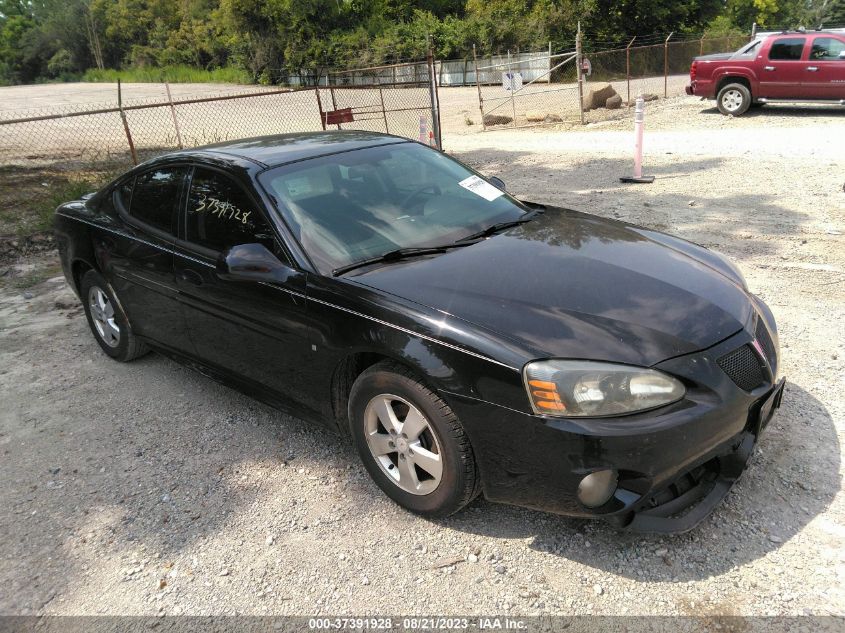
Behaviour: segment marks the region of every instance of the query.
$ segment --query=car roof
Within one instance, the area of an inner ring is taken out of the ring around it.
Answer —
[[[248,160],[266,167],[271,167],[316,157],[374,146],[408,142],[408,139],[380,133],[356,130],[331,131],[283,134],[228,141],[204,146],[175,153],[180,155],[211,152]]]

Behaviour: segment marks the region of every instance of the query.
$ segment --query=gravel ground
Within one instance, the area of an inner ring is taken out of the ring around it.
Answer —
[[[77,299],[56,276],[23,290],[18,282],[56,265],[49,254],[0,269],[0,451],[0,614],[555,614],[683,614],[717,618],[728,615],[845,614],[845,509],[843,505],[841,449],[844,412],[845,232],[845,113],[768,108],[739,119],[726,119],[695,99],[677,99],[651,106],[647,117],[646,172],[658,176],[654,185],[621,185],[617,178],[630,172],[630,122],[605,122],[574,131],[548,128],[446,136],[446,149],[488,173],[501,176],[515,194],[660,228],[719,250],[741,264],[751,288],[771,305],[780,324],[784,370],[790,380],[782,409],[766,433],[747,473],[726,500],[698,529],[678,537],[625,534],[605,525],[478,501],[454,518],[432,523],[400,510],[370,482],[347,441],[275,411],[154,354],[126,365],[107,360],[89,334]]]

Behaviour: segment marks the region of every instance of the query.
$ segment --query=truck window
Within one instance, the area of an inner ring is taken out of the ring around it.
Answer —
[[[769,60],[787,60],[796,61],[801,60],[805,42],[805,38],[784,38],[776,40],[772,45],[769,54]]]
[[[814,39],[810,55],[810,59],[814,61],[838,61],[843,58],[839,56],[845,51],[845,42],[834,38],[824,37],[818,37]]]

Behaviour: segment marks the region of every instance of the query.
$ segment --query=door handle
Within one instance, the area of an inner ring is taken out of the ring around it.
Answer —
[[[194,285],[199,286],[203,284],[203,279],[201,275],[196,271],[191,269],[182,269],[179,274],[179,278],[186,282]]]
[[[765,71],[769,71],[769,72],[777,70],[776,69],[776,67],[772,66],[765,66],[764,69]]]
[[[816,72],[820,69],[816,66],[811,66],[807,68],[807,71],[812,72]]]

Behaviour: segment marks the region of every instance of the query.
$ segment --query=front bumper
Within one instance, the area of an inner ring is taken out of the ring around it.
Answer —
[[[572,516],[602,518],[629,529],[653,532],[681,532],[692,528],[715,507],[743,471],[761,431],[781,402],[783,383],[768,381],[748,393],[741,389],[720,369],[715,360],[753,339],[745,330],[708,350],[661,363],[657,367],[689,382],[686,399],[658,410],[619,418],[580,420],[546,417],[515,411],[477,400],[452,396],[448,400],[464,425],[475,452],[485,496],[491,500]],[[618,486],[610,501],[597,508],[587,508],[577,500],[578,485],[587,474],[610,468],[619,474]]]
[[[653,533],[681,533],[694,528],[721,502],[744,471],[751,457],[762,430],[766,427],[781,403],[786,381],[782,380],[750,410],[748,428],[734,441],[729,452],[721,452],[697,468],[685,473],[667,488],[652,496],[633,513],[633,517],[624,527],[630,531]]]

